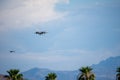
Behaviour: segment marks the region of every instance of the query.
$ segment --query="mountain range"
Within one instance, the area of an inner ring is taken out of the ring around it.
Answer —
[[[100,63],[89,66],[93,68],[93,72],[94,72],[96,76],[96,80],[115,80],[116,70],[116,68],[120,67],[120,56],[116,56],[118,57],[111,57],[107,59],[100,62]],[[53,72],[57,74],[57,80],[75,80],[77,79],[77,75],[80,73],[79,70],[69,71],[56,71],[48,69],[40,68],[35,68],[31,69],[22,73],[26,79],[31,80],[45,80],[45,76],[49,73]]]

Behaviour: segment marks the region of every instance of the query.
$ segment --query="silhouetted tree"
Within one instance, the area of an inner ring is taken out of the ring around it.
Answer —
[[[23,80],[23,75],[21,74],[19,74],[19,70],[17,69],[11,69],[8,71],[6,72],[10,75],[8,76],[10,80]]]
[[[46,77],[45,75],[45,80],[56,80],[57,76],[55,73],[49,73]]]
[[[82,73],[79,74],[77,79],[80,80],[95,80],[95,76],[93,72],[92,74],[92,68],[87,66],[88,67],[83,67],[78,70]]]
[[[118,67],[116,71],[117,72],[116,76],[116,80],[120,80],[120,67]]]

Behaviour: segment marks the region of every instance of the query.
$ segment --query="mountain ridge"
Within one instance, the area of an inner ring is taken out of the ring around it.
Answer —
[[[90,65],[92,66],[89,66],[93,68],[93,72],[94,72],[96,76],[96,80],[114,80],[115,78],[116,68],[120,66],[120,56],[116,56],[118,57],[111,57],[107,59],[100,62],[101,63]],[[45,77],[48,73],[53,72],[57,74],[57,80],[76,80],[77,78],[78,73],[79,75],[79,70],[67,71],[56,71],[45,68],[33,68],[25,72],[22,73],[26,76],[24,77],[27,78],[30,80],[35,80],[33,79],[38,80],[45,80]],[[30,77],[31,76],[33,77]]]

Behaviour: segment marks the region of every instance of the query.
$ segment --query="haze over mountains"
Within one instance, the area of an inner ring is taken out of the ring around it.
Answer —
[[[93,68],[93,72],[94,72],[96,76],[96,80],[115,80],[116,70],[116,68],[120,66],[120,56],[116,56],[118,57],[111,57],[107,59],[102,61],[98,64],[95,64],[91,66]],[[25,72],[23,72],[25,78],[31,80],[45,80],[45,76],[49,73],[51,72],[55,72],[57,75],[57,80],[76,80],[77,78],[78,73],[79,75],[79,70],[71,71],[57,71],[41,68],[42,69],[38,68],[34,68],[32,69],[31,69]]]

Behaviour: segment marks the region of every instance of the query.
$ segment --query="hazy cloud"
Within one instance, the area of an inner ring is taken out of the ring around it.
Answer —
[[[65,12],[61,13],[63,12],[56,12],[55,9],[54,9],[57,3],[64,3],[68,4],[69,2],[69,0],[61,0],[63,1],[59,0],[11,0],[10,4],[8,0],[8,2],[3,2],[4,5],[1,5],[2,8],[0,8],[0,30],[4,30],[5,28],[22,27],[26,27],[30,26],[34,24],[38,24],[53,20],[63,18],[61,17],[65,16],[66,13]]]

